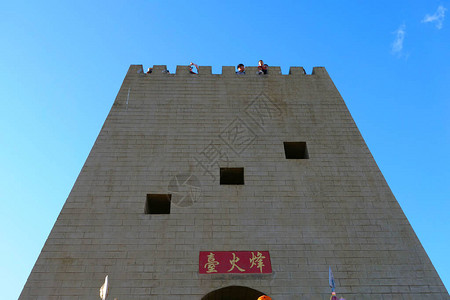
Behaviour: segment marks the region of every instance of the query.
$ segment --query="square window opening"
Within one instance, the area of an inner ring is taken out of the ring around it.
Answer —
[[[307,148],[306,142],[284,142],[284,146],[285,154],[286,159],[309,159],[309,156]]]
[[[145,214],[170,214],[171,198],[171,194],[147,194],[147,196],[145,206]]]
[[[220,168],[220,184],[223,185],[244,185],[244,168]]]

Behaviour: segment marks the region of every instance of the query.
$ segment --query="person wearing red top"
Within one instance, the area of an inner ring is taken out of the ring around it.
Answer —
[[[268,65],[266,64],[264,64],[263,60],[261,60],[259,61],[258,70],[258,74],[267,74],[268,72]]]
[[[189,70],[191,74],[196,74],[198,73],[198,65],[192,62],[189,64]],[[193,66],[197,69],[197,73],[194,72],[193,70]]]

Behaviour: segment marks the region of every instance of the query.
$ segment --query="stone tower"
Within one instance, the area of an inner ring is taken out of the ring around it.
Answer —
[[[344,102],[325,69],[317,66],[309,76],[301,67],[291,67],[289,75],[282,75],[279,67],[270,67],[268,75],[256,75],[256,67],[248,67],[245,75],[236,75],[233,67],[223,67],[222,74],[211,74],[211,67],[199,67],[199,74],[190,74],[187,66],[178,66],[175,74],[167,74],[165,66],[154,66],[152,74],[144,74],[140,65],[131,65],[99,135],[24,287],[20,299],[98,299],[98,292],[107,274],[110,282],[109,299],[248,300],[266,294],[274,299],[329,299],[328,270],[333,270],[338,295],[348,299],[449,299],[448,293],[377,166]]]

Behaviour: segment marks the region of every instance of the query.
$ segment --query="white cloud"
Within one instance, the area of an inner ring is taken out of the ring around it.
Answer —
[[[402,24],[394,33],[396,37],[395,38],[394,42],[392,44],[392,53],[394,54],[401,55],[402,53],[403,48],[403,44],[406,33],[405,28],[406,28],[405,24]]]
[[[422,23],[431,23],[435,22],[436,23],[436,27],[437,29],[441,29],[443,27],[443,23],[445,16],[445,11],[447,10],[444,6],[440,5],[437,9],[437,11],[432,15],[426,14],[423,20],[422,19]]]

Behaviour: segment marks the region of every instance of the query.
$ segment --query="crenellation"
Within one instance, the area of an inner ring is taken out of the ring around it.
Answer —
[[[246,74],[244,75],[240,75],[243,76],[253,77],[260,76],[256,73],[258,73],[258,68],[255,66],[246,66],[245,68]],[[270,73],[270,69],[269,67],[269,71]],[[263,76],[265,75],[260,75]]]
[[[212,75],[212,67],[210,66],[199,66],[198,75]]]
[[[129,69],[127,73],[127,76],[133,74],[140,73],[144,73],[143,68],[143,66],[141,65],[130,65]]]
[[[306,75],[306,72],[303,67],[290,67],[289,71],[289,75]]]
[[[188,71],[190,69],[188,65],[176,65],[176,73],[171,73],[171,75],[179,75],[183,76],[190,75],[223,75],[225,76],[236,75],[236,67],[232,66],[222,66],[222,73],[218,74],[212,74],[212,66],[199,66],[198,74],[192,74]],[[152,73],[148,74],[143,69],[143,65],[131,65],[128,73],[134,73],[143,74],[151,76],[156,76],[169,75],[166,65],[154,65],[152,68]],[[303,75],[307,75],[303,67],[290,67],[288,74],[283,74],[280,66],[269,66],[268,73],[266,75],[296,75],[294,76]],[[260,76],[258,73],[258,66],[245,66],[246,74],[242,74],[242,76],[249,77]],[[328,76],[324,67],[314,67],[311,75],[317,75]],[[194,68],[194,72],[198,73],[197,72],[196,68]],[[261,74],[262,77],[264,74]]]
[[[190,71],[190,67],[187,65],[177,65],[176,68],[176,73],[174,73],[178,76],[184,76],[197,75],[195,74],[191,74]]]
[[[281,67],[277,66],[270,66],[268,72],[267,76],[268,75],[282,75]]]
[[[328,73],[325,68],[326,67],[313,67],[313,69],[311,75],[315,75],[319,77],[325,77],[330,78]]]
[[[166,76],[168,75],[167,70],[167,66],[165,65],[154,65],[152,69],[152,73],[146,75],[155,76]]]
[[[224,76],[237,75],[235,74],[236,70],[236,67],[230,66],[222,66],[222,75]]]

